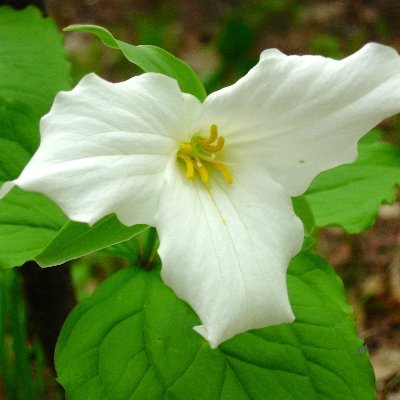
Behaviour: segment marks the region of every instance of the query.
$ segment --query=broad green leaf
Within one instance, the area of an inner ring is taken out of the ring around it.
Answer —
[[[1,202],[0,213],[0,267],[7,268],[20,265],[29,260],[34,260],[44,267],[60,264],[64,262],[93,252],[116,243],[130,239],[147,228],[144,224],[128,227],[120,223],[114,215],[107,216],[90,228],[87,224],[69,221],[61,210],[50,200],[41,194],[25,192],[15,187]]]
[[[72,25],[64,29],[64,31],[83,31],[91,33],[95,35],[106,45],[115,49],[120,49],[126,58],[131,62],[135,64],[145,72],[156,72],[161,73],[176,79],[182,91],[194,95],[201,101],[205,100],[206,94],[205,90],[200,80],[188,64],[169,53],[163,49],[152,45],[141,45],[135,46],[121,41],[114,38],[112,34],[104,28],[93,25]]]
[[[31,260],[44,248],[66,221],[66,218],[59,208],[46,197],[36,193],[25,192],[15,187],[0,203],[0,267],[7,268],[21,265],[28,260]]]
[[[136,263],[140,255],[140,239],[141,235],[139,234],[129,240],[114,244],[114,245],[107,247],[103,248],[103,253],[112,254],[116,256],[124,259],[130,263]]]
[[[49,18],[43,18],[39,10],[33,7],[28,7],[21,11],[17,11],[9,7],[0,7],[0,96],[7,101],[11,100],[29,106],[36,117],[40,117],[49,110],[55,95],[58,91],[70,88],[70,67],[66,60],[66,53],[64,48],[62,35],[58,33],[55,23]]]
[[[115,215],[111,215],[104,218],[91,227],[87,224],[71,221],[67,222],[42,252],[35,256],[35,260],[43,267],[53,266],[106,247],[129,239],[147,229],[147,225],[137,225],[129,227],[120,223]]]
[[[376,131],[368,135],[359,145],[359,156],[356,162],[340,166],[322,173],[313,181],[305,196],[309,203],[314,214],[317,226],[341,226],[350,233],[357,233],[367,229],[374,223],[380,203],[391,203],[396,199],[395,186],[400,184],[400,149],[394,146],[379,140]]]
[[[356,337],[351,309],[346,303],[342,284],[329,266],[320,258],[310,253],[302,253],[293,260],[289,268],[288,283],[291,301],[296,317],[294,323],[245,332],[224,343],[215,351],[191,328],[200,322],[191,309],[163,284],[157,271],[148,272],[135,268],[122,270],[100,286],[91,298],[81,303],[71,314],[63,327],[56,351],[56,364],[60,382],[65,388],[69,400],[91,399],[98,400],[175,399],[234,400],[371,400],[375,398],[373,373],[361,341]]]
[[[38,139],[36,132],[38,121],[32,114],[31,108],[23,104],[6,100],[0,97],[0,185],[9,180],[17,177],[23,168],[29,160],[37,145]]]
[[[15,178],[22,168],[22,163],[16,160],[20,152],[22,160],[26,161],[27,153],[33,154],[39,143],[39,120],[50,108],[56,93],[70,87],[70,67],[66,59],[66,54],[62,44],[62,37],[51,19],[42,17],[39,11],[33,7],[29,7],[20,12],[8,7],[0,7],[0,136],[1,140],[0,169],[11,168],[6,166],[10,161],[9,156],[8,147],[4,148],[6,140],[13,143],[16,168],[7,177],[1,176],[2,180]]]
[[[62,43],[62,37],[51,19],[42,17],[39,11],[33,7],[29,7],[20,12],[8,7],[0,7],[0,185],[17,177],[36,149],[39,143],[39,120],[50,108],[56,93],[61,90],[68,89],[70,85],[69,66]],[[13,189],[0,203],[0,267],[13,267],[33,258],[36,253],[42,249],[66,221],[65,217],[51,201],[40,195]]]

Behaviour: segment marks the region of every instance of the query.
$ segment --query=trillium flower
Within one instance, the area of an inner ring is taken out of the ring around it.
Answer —
[[[200,317],[202,325],[194,328],[214,347],[242,331],[292,321],[294,317],[288,298],[285,273],[291,258],[302,248],[303,224],[293,212],[291,197],[302,194],[316,175],[322,171],[355,160],[357,140],[383,119],[400,111],[400,58],[393,49],[377,44],[368,44],[359,51],[341,61],[317,56],[287,56],[275,49],[263,51],[259,62],[248,74],[233,85],[211,94],[202,104],[193,96],[181,92],[176,81],[162,74],[148,73],[114,85],[92,74],[85,76],[72,91],[58,94],[51,110],[41,121],[41,145],[18,179],[2,187],[3,196],[14,184],[24,189],[44,193],[58,203],[70,219],[91,224],[114,212],[125,225],[146,224],[156,227],[160,238],[159,254],[162,261],[162,278],[179,296],[190,304]]]

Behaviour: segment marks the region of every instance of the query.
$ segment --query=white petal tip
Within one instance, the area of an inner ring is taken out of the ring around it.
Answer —
[[[218,346],[223,340],[216,340],[216,338],[212,338],[204,325],[198,325],[200,326],[195,326],[193,329],[203,337],[209,344],[212,349],[216,349]]]
[[[4,198],[8,193],[15,185],[14,182],[10,181],[3,184],[0,188],[0,199]]]
[[[291,323],[295,321],[295,316],[292,310],[287,293],[281,297],[281,301],[275,305],[277,312],[273,318],[269,318],[269,320],[265,322],[265,327],[278,325],[283,324]]]
[[[286,321],[283,323],[290,323],[294,322],[296,318],[295,317],[295,316],[291,310],[291,314],[288,317]]]
[[[263,60],[267,58],[277,57],[281,57],[286,55],[285,54],[281,52],[281,51],[275,48],[270,48],[272,49],[267,49],[261,52],[260,56],[260,60]]]
[[[237,334],[243,333],[244,331],[233,333],[226,335],[216,335],[215,332],[213,333],[208,330],[205,325],[200,325],[192,328],[205,339],[209,344],[212,349],[216,349],[221,343],[231,338]],[[295,316],[289,306],[280,316],[280,317],[270,321],[269,323],[261,324],[257,324],[257,326],[253,326],[254,329],[277,325],[282,324],[291,323],[295,321]],[[249,330],[253,328],[250,327]]]

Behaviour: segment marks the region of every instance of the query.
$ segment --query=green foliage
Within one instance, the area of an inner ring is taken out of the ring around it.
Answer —
[[[376,217],[379,205],[383,203],[392,203],[395,199],[395,184],[400,185],[400,149],[378,139],[378,132],[374,131],[364,138],[359,144],[359,155],[356,162],[340,166],[322,173],[314,180],[305,196],[309,203],[314,214],[317,227],[340,225],[350,233],[356,233],[368,229],[373,223]]]
[[[15,188],[0,202],[0,267],[8,268],[21,265],[25,262],[34,258],[44,248],[66,221],[66,218],[56,205],[44,196],[36,193],[31,193]]]
[[[68,89],[70,85],[70,67],[66,60],[66,54],[63,44],[62,36],[58,33],[54,22],[48,18],[43,18],[38,10],[32,6],[20,11],[16,11],[8,7],[0,7],[0,97],[3,102],[20,105],[25,108],[29,108],[33,118],[38,119],[49,110],[56,93],[61,90]],[[36,135],[29,135],[31,141],[38,141],[38,126],[34,125],[32,129]]]
[[[137,39],[139,43],[160,47],[169,51],[171,47],[176,49],[178,45],[176,34],[174,31],[175,26],[171,25],[171,20],[167,15],[161,14],[163,15],[152,15],[152,18],[143,18],[142,15],[138,15],[134,20],[134,27],[136,31]]]
[[[340,59],[344,56],[340,49],[340,40],[336,36],[327,34],[319,34],[321,35],[316,35],[311,38],[310,45],[310,49],[312,53],[329,57],[336,59]]]
[[[123,241],[127,240],[147,229],[147,225],[136,225],[129,227],[124,225],[119,222],[115,215],[111,215],[102,219],[90,228],[88,224],[71,221],[67,222],[58,232],[55,237],[51,240],[43,251],[35,256],[35,260],[43,267],[46,267],[60,264],[64,262]]]
[[[36,193],[31,193],[15,188],[1,201],[0,216],[0,267],[7,268],[20,265],[29,260],[34,260],[44,267],[57,265],[69,260],[82,256],[111,245],[131,238],[148,227],[144,225],[139,225],[128,227],[119,222],[114,215],[108,216],[97,222],[93,227],[89,227],[87,224],[69,221],[58,207],[46,197]]]
[[[91,227],[83,223],[69,221],[58,207],[46,197],[36,193],[25,192],[20,189],[16,188],[1,201],[0,216],[0,267],[7,268],[20,265],[29,260],[34,260],[44,267],[57,265],[69,260],[82,256],[111,245],[131,238],[143,231],[148,226],[140,225],[128,227],[119,222],[114,215],[107,216]]]
[[[69,87],[69,65],[66,60],[61,36],[57,32],[55,25],[50,19],[44,19],[36,8],[30,7],[18,12],[8,7],[0,7],[0,143],[2,151],[0,153],[0,183],[16,178],[37,147],[39,140],[39,118],[49,110],[55,95],[58,91]],[[0,201],[0,265],[6,267],[19,265],[34,255],[52,236],[56,231],[56,227],[63,223],[65,218],[53,204],[42,196],[14,189],[6,198]]]
[[[249,24],[249,23],[239,16],[235,16],[226,20],[222,27],[217,43],[217,49],[227,64],[237,63],[239,58],[242,60],[248,58],[247,50],[251,48],[255,40],[255,32]]]
[[[70,81],[69,72],[69,65],[65,59],[65,51],[62,44],[62,37],[57,33],[55,25],[52,20],[43,18],[36,8],[29,7],[22,11],[18,12],[8,7],[0,7],[0,144],[1,148],[0,157],[0,184],[7,180],[16,178],[39,144],[39,118],[49,110],[55,95],[58,91],[69,88]]]
[[[17,177],[36,149],[39,142],[39,119],[49,110],[57,91],[69,88],[69,64],[66,59],[61,37],[52,20],[43,18],[37,9],[30,7],[22,11],[16,11],[7,7],[0,7],[0,14],[0,172],[0,184]],[[107,217],[91,228],[85,224],[70,222],[58,207],[44,196],[14,188],[0,203],[0,266],[6,268],[20,265],[28,260],[35,259],[45,266],[58,264],[130,238],[144,227],[126,227],[113,216]]]
[[[8,400],[40,400],[44,398],[43,371],[43,353],[40,347],[36,342],[30,347],[27,346],[25,313],[23,301],[20,295],[20,279],[15,271],[4,271],[0,269],[0,374],[2,383]],[[30,365],[34,358],[36,362],[36,366],[35,377],[31,374]]]
[[[0,155],[0,185],[9,180],[18,177],[21,171],[31,157],[37,146],[38,142],[38,134],[37,130],[38,120],[34,116],[31,108],[26,105],[17,102],[10,99],[6,100],[4,97],[0,97],[0,146],[1,150]]]
[[[313,234],[315,227],[315,221],[313,213],[311,208],[308,202],[304,196],[300,196],[292,198],[293,206],[295,212],[298,217],[302,220],[304,228],[304,236],[305,236],[302,248],[304,250],[308,249],[316,243],[314,239]]]
[[[350,306],[346,305],[342,284],[331,269],[322,259],[309,253],[303,253],[295,258],[291,264],[288,277],[289,292],[296,318],[296,322],[243,333],[224,343],[217,350],[211,350],[206,342],[191,328],[200,323],[192,310],[161,282],[157,271],[148,272],[135,268],[128,268],[116,274],[101,286],[92,297],[79,305],[69,317],[62,331],[56,352],[56,364],[60,381],[66,389],[69,400],[89,398],[93,400],[158,399],[238,399],[283,400],[287,399],[370,400],[374,398],[374,379],[366,352],[360,351],[362,343],[355,335]]]
[[[233,83],[245,74],[258,60],[260,52],[265,49],[265,42],[268,37],[274,37],[278,34],[292,30],[297,20],[301,10],[301,4],[296,0],[258,0],[237,2],[218,23],[216,30],[215,45],[220,61],[218,68],[209,75],[205,84],[207,91],[214,91]]]
[[[309,236],[312,234],[315,227],[315,221],[313,213],[311,208],[308,202],[304,196],[293,197],[292,199],[294,210],[298,217],[302,220],[304,226],[305,236]]]
[[[93,25],[72,25],[63,30],[70,31],[78,30],[93,33],[106,45],[112,48],[120,49],[126,58],[146,72],[156,72],[161,73],[176,79],[182,91],[194,95],[201,101],[205,100],[206,94],[205,89],[197,75],[193,71],[186,63],[164,50],[158,47],[149,45],[143,45],[135,46],[121,41],[114,38],[112,34],[104,28]]]

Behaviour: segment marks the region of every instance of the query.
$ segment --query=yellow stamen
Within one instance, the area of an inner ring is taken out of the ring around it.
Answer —
[[[233,184],[233,178],[231,173],[225,163],[221,160],[222,156],[222,152],[225,142],[224,138],[218,136],[218,127],[214,124],[210,126],[210,133],[208,138],[204,138],[198,134],[191,137],[189,141],[184,142],[180,144],[177,158],[185,162],[186,168],[186,179],[194,179],[196,172],[202,183],[207,184],[209,183],[213,168],[222,174],[228,184]]]
[[[208,138],[207,139],[197,138],[197,142],[203,145],[208,145],[212,143],[217,139],[218,135],[218,130],[217,125],[213,124],[210,127],[210,134]]]
[[[178,158],[184,161],[186,165],[186,178],[189,179],[193,179],[194,175],[194,167],[191,158],[187,155],[180,153],[178,153],[177,158]]]
[[[213,164],[213,167],[222,173],[225,179],[228,184],[232,184],[233,182],[233,178],[229,170],[225,164],[220,163],[217,163]]]
[[[200,163],[194,160],[192,160],[192,164],[195,170],[199,173],[200,179],[202,182],[203,183],[208,183],[209,181],[209,175],[207,169]]]
[[[186,142],[182,143],[181,142],[179,150],[184,153],[186,154],[190,154],[190,151],[191,153],[193,149],[192,146],[188,143],[184,143]]]
[[[213,153],[221,151],[224,145],[225,141],[223,137],[219,137],[216,145],[206,145],[202,144],[202,147],[209,152]]]

